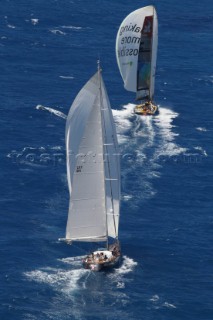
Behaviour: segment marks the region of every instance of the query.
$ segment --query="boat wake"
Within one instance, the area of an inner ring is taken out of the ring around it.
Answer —
[[[90,270],[83,269],[81,266],[82,256],[77,257],[68,258],[58,260],[59,267],[48,267],[24,273],[24,277],[29,281],[36,282],[41,285],[41,290],[45,285],[57,293],[57,299],[52,299],[44,312],[48,319],[70,318],[77,319],[86,319],[89,311],[90,317],[95,319],[97,314],[101,314],[103,319],[115,319],[115,307],[122,309],[118,313],[122,315],[122,319],[130,319],[123,308],[131,303],[131,298],[128,294],[126,289],[126,284],[134,280],[128,275],[133,272],[137,263],[124,255],[122,267],[106,272],[94,272]],[[113,301],[112,308],[109,309],[109,301]],[[91,305],[95,305],[95,310],[91,309]]]
[[[175,140],[178,135],[175,131],[175,126],[173,123],[179,114],[167,108],[163,107],[159,107],[160,113],[154,117],[150,116],[139,116],[134,113],[135,104],[129,104],[124,106],[122,110],[113,110],[113,114],[118,135],[118,139],[120,147],[121,157],[123,192],[124,201],[130,200],[134,195],[134,200],[144,198],[146,199],[154,196],[156,192],[153,188],[152,183],[152,179],[158,178],[162,175],[160,170],[165,159],[185,153],[187,149],[178,145]],[[135,184],[130,184],[128,183],[134,179]]]
[[[41,105],[37,105],[36,108],[38,110],[44,110],[49,112],[61,118],[66,119],[67,117],[67,115],[66,115],[60,111],[56,110],[52,108],[43,106]]]
[[[174,132],[173,129],[175,126],[173,123],[174,119],[178,117],[179,114],[169,109],[165,108],[162,107],[158,116],[154,117],[154,123],[155,129],[158,133],[159,137],[157,141],[161,143],[159,145],[156,149],[155,154],[156,159],[157,159],[161,156],[166,156],[170,157],[179,155],[186,152],[187,148],[182,147],[178,145],[175,141],[175,139],[179,134]]]
[[[109,277],[111,282],[113,283],[116,288],[120,289],[124,289],[126,285],[126,282],[129,282],[128,274],[134,272],[134,270],[138,263],[133,260],[133,259],[128,257],[124,255],[122,258],[122,263],[119,268],[117,268],[113,269],[113,272],[108,274],[108,278]]]
[[[89,271],[82,267],[82,256],[78,256],[78,257],[62,259],[57,261],[63,265],[59,268],[45,267],[38,270],[23,273],[27,279],[31,281],[35,281],[39,283],[47,284],[53,288],[54,290],[59,291],[65,294],[69,294],[73,291],[84,287],[84,283],[83,279],[88,275]],[[83,284],[82,283],[83,280]]]
[[[58,260],[58,263],[62,265],[58,268],[50,267],[46,267],[36,270],[25,272],[24,275],[29,281],[33,281],[51,286],[54,290],[59,291],[64,294],[69,294],[78,290],[85,290],[90,288],[92,282],[94,288],[94,278],[97,277],[97,281],[101,280],[100,277],[104,277],[104,281],[108,281],[110,280],[114,287],[121,288],[125,288],[125,275],[133,271],[137,263],[130,258],[126,256],[123,257],[122,265],[118,268],[114,268],[109,272],[94,272],[90,270],[82,268],[82,260],[84,256],[78,256],[76,257],[71,257]],[[88,277],[92,278],[90,282]]]
[[[115,123],[116,123],[116,129],[118,137],[118,141],[120,145],[121,145],[129,141],[129,133],[131,130],[133,125],[131,119],[132,121],[135,117],[134,110],[135,105],[131,104],[127,104],[129,105],[124,106],[122,110],[117,110],[113,109],[112,111]]]

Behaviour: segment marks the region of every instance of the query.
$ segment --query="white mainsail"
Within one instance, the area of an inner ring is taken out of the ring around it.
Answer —
[[[158,24],[156,11],[153,6],[148,6],[143,8],[136,10],[128,15],[123,21],[119,29],[116,40],[116,56],[119,69],[124,82],[124,86],[126,90],[136,92],[136,100],[147,98],[152,100],[154,95],[154,88],[158,39]]]
[[[106,241],[108,236],[116,238],[118,234],[119,212],[120,185],[119,176],[119,164],[117,150],[117,140],[110,106],[107,94],[100,71],[98,71],[86,84],[79,93],[73,103],[69,112],[66,125],[67,174],[70,194],[70,200],[66,234],[66,240],[93,241]]]

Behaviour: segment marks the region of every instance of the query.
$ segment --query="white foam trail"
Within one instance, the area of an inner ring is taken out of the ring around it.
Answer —
[[[194,149],[200,151],[201,153],[202,154],[207,157],[208,155],[206,151],[206,149],[205,151],[202,147],[198,146],[196,147],[194,147]]]
[[[203,132],[207,132],[208,130],[204,127],[197,127],[196,130]]]
[[[130,201],[128,200],[132,199],[132,195],[124,195],[123,198],[124,201]]]
[[[60,259],[58,260],[66,264],[67,264],[77,267],[75,266],[82,267],[82,261],[85,256],[84,254],[83,256],[71,257]]]
[[[8,24],[7,27],[13,29],[17,28],[13,25],[9,24]]]
[[[140,156],[141,157],[136,157],[144,162],[143,161],[146,157],[146,152],[144,151],[146,148],[150,148],[154,145],[156,133],[156,131],[153,125],[153,117],[148,116],[137,116],[137,121],[138,123],[134,129],[133,134],[134,132],[134,137],[139,138],[143,138],[143,142],[140,143],[140,148],[138,148],[137,153],[138,151],[138,156],[140,155]],[[141,156],[144,155],[144,158],[142,157]]]
[[[115,269],[115,273],[120,274],[118,275],[123,275],[128,273],[133,272],[133,271],[135,267],[138,263],[133,260],[133,259],[128,257],[124,255],[123,257],[123,261],[121,266],[119,268]]]
[[[151,296],[153,297],[148,300],[155,302],[159,301],[159,296],[157,295],[153,295],[155,296]]]
[[[199,82],[204,83],[204,84],[209,86],[210,85],[213,83],[213,78],[212,80],[213,76],[212,75],[210,76],[205,76],[201,78],[195,78],[195,80],[197,80]]]
[[[55,114],[55,115],[64,119],[68,118],[67,117],[67,115],[66,115],[60,111],[54,109],[49,107],[45,107],[41,105],[37,105],[36,108],[38,110],[45,110],[50,112],[51,113]]]
[[[61,146],[55,146],[50,148],[53,150],[62,150],[63,151],[65,149]]]
[[[23,273],[31,281],[35,281],[41,283],[45,283],[49,285],[55,289],[55,290],[60,291],[64,293],[69,294],[71,291],[79,289],[83,286],[86,286],[84,281],[82,285],[78,283],[83,277],[87,275],[90,271],[83,268],[82,265],[82,258],[85,256],[79,256],[75,257],[70,257],[62,259],[57,260],[66,264],[70,265],[69,269],[56,268],[52,268],[48,267],[37,270]]]
[[[179,155],[184,153],[189,149],[181,147],[174,143],[171,142],[166,144],[166,143],[159,148],[156,152],[156,158],[159,158],[161,156],[166,156],[170,157]]]
[[[149,300],[150,301],[153,303],[153,308],[156,309],[160,309],[165,307],[167,308],[174,309],[178,308],[175,305],[170,303],[166,301],[165,302],[161,301],[164,300],[158,296],[160,295],[155,294],[157,295],[152,296]]]
[[[161,137],[162,141],[158,149],[157,147],[155,155],[158,159],[159,156],[169,156],[169,157],[173,156],[178,155],[187,151],[187,148],[184,148],[179,146],[174,142],[175,138],[179,134],[172,132],[172,128],[174,128],[173,121],[177,116],[178,118],[178,113],[175,112],[169,109],[161,107],[160,110],[159,115],[154,117],[155,127],[156,125],[159,129],[159,133],[158,133]]]
[[[82,265],[82,258],[85,256],[79,256],[75,257],[71,257],[62,259],[58,259],[58,261],[62,262],[71,266],[68,270],[59,268],[52,268],[48,267],[24,273],[24,274],[29,280],[48,284],[54,288],[55,290],[60,291],[66,294],[68,294],[74,290],[80,289],[85,286],[85,280],[80,285],[79,281],[83,279],[90,271],[83,268]]]
[[[167,144],[171,141],[173,141],[178,134],[171,131],[174,126],[172,122],[179,114],[169,109],[161,107],[159,114],[153,117],[151,116],[136,116],[134,113],[135,104],[129,104],[124,106],[122,110],[113,110],[113,114],[116,125],[118,135],[118,139],[120,144],[126,143],[130,139],[130,130],[134,138],[141,137],[146,137],[147,141],[140,145],[140,151],[145,148],[153,145],[156,134],[160,135],[162,137],[161,148],[161,152],[158,152],[158,156],[162,153],[170,156],[171,155],[178,154],[186,151],[186,148],[181,148],[175,144]],[[159,129],[157,133],[156,129]]]
[[[134,269],[137,265],[137,262],[136,262],[132,259],[124,255],[123,258],[123,260],[121,266],[118,267],[120,268],[116,268],[112,271],[114,272],[107,275],[114,284],[115,282],[116,287],[119,289],[124,289],[125,287],[126,280],[125,275],[134,271]],[[128,280],[126,281],[129,281],[129,277]]]
[[[39,21],[39,19],[37,19],[33,18],[32,20],[31,18],[31,22],[33,25],[37,25]]]
[[[134,194],[134,200],[141,199],[152,197],[157,193],[153,188],[151,179],[158,178],[161,176],[159,169],[161,168],[160,156],[169,157],[185,153],[188,149],[178,145],[175,141],[177,135],[179,134],[174,132],[173,128],[175,128],[173,121],[179,114],[165,107],[159,107],[159,114],[155,116],[142,116],[134,114],[134,104],[128,104],[121,110],[113,110],[113,114],[116,125],[120,147],[121,157],[121,166],[125,161],[125,165],[122,171],[122,181],[124,188],[124,194]],[[134,186],[132,186],[133,190],[125,191],[125,185],[129,180],[128,176],[132,176],[133,172],[140,172],[140,175],[136,179]],[[128,197],[124,196],[124,201],[130,200]],[[139,179],[141,175],[144,179]]]
[[[178,307],[174,306],[176,305],[166,302],[162,305],[165,307],[175,309]]]
[[[82,268],[80,269],[67,270],[52,268],[45,268],[42,270],[36,270],[29,272],[24,273],[24,274],[29,280],[38,282],[39,283],[43,283],[48,284],[58,291],[58,290],[67,294],[79,288],[78,282],[82,277],[83,276],[89,272],[88,270]]]
[[[116,286],[117,288],[121,289],[125,288],[125,283],[123,282],[118,282]]]
[[[65,79],[74,79],[74,77],[72,76],[59,76],[60,78]]]
[[[161,107],[159,110],[160,110],[159,114],[154,117],[154,119],[155,125],[159,127],[162,131],[161,133],[164,135],[166,134],[167,138],[169,134],[171,137],[172,140],[174,136],[172,133],[170,129],[171,129],[175,126],[172,123],[175,118],[178,117],[179,114],[169,109]]]
[[[128,139],[129,134],[129,130],[131,129],[133,124],[131,121],[132,118],[135,117],[134,112],[133,114],[134,106],[136,105],[131,104],[127,104],[129,105],[124,106],[122,110],[112,110],[113,115],[116,126],[118,138],[118,142],[121,144],[125,143]]]
[[[69,26],[61,26],[61,28],[66,29],[79,30],[83,29],[81,28],[83,27]]]
[[[56,29],[50,29],[49,31],[54,34],[57,35],[66,35],[66,33],[61,31],[62,30]]]

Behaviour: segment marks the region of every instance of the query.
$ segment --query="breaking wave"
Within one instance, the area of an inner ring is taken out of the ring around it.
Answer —
[[[149,300],[152,304],[153,309],[158,309],[165,308],[172,309],[176,309],[177,307],[173,304],[166,301],[163,301],[164,299],[160,297],[158,297],[160,296],[156,294],[152,296]]]
[[[74,79],[74,77],[72,76],[59,76],[60,78],[65,79]]]
[[[38,110],[44,110],[56,115],[57,116],[62,118],[65,119],[67,118],[67,115],[66,115],[60,111],[56,110],[52,108],[43,106],[41,105],[37,105],[36,108]]]
[[[207,132],[208,130],[204,127],[197,127],[196,130],[203,132]]]
[[[133,260],[134,259],[128,257],[124,255],[123,257],[123,261],[120,267],[116,269],[115,270],[116,275],[123,275],[131,272],[135,269],[134,268],[139,264]]]
[[[82,27],[72,26],[73,25],[67,26],[63,25],[62,27],[61,25],[61,28],[66,29],[75,30],[75,31],[83,29]]]
[[[57,35],[66,35],[66,33],[58,29],[50,29],[49,31],[54,34]]]
[[[33,18],[32,17],[31,22],[33,25],[37,25],[39,23],[39,19]]]
[[[194,149],[198,151],[199,151],[200,154],[206,157],[208,156],[207,151],[206,153],[206,149],[205,151],[202,147],[199,146],[194,147]]]

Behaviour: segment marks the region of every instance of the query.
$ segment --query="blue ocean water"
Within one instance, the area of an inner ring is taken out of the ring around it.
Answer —
[[[149,5],[150,1],[74,0],[0,0],[1,101],[0,106],[1,154],[0,158],[1,174],[1,218],[0,320],[9,320],[121,319],[168,320],[209,320],[213,318],[212,297],[212,175],[212,98],[213,78],[212,55],[213,4],[211,0],[195,1],[153,0],[159,19],[159,41],[157,65],[155,100],[160,107],[160,114],[152,119],[133,115],[134,94],[124,90],[115,57],[115,38],[119,25],[126,15],[142,6]],[[81,268],[81,257],[84,253],[81,249],[58,242],[58,238],[64,236],[69,198],[66,176],[64,133],[66,124],[62,114],[67,114],[73,100],[80,89],[96,70],[96,59],[101,58],[104,78],[112,106],[117,129],[121,153],[122,189],[120,237],[124,258],[121,267],[110,272],[94,273]]]

